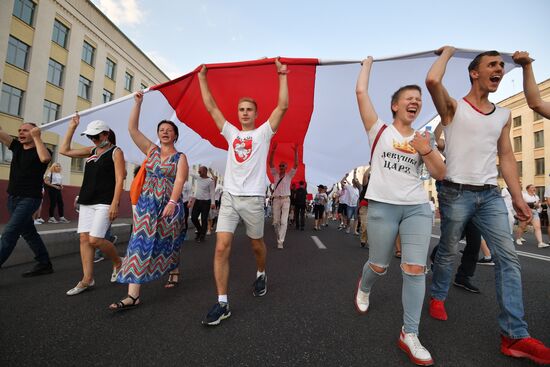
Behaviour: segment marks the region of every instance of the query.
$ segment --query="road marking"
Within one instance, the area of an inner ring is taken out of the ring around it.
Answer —
[[[311,236],[312,239],[315,243],[318,248],[323,250],[327,248],[317,236]]]
[[[520,251],[516,250],[516,253],[520,256],[522,256],[536,259],[550,262],[550,256],[543,255],[531,253],[529,252]],[[433,238],[439,239],[441,237],[440,236],[433,234],[430,236]]]

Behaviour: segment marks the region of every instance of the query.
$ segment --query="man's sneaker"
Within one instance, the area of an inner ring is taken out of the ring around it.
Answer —
[[[217,302],[210,310],[205,318],[202,322],[203,325],[208,326],[214,326],[218,325],[221,321],[230,317],[231,315],[228,304],[224,303]]]
[[[398,343],[399,347],[407,354],[409,358],[414,364],[422,366],[429,366],[433,365],[433,360],[428,350],[424,347],[423,347],[418,338],[417,334],[411,333],[405,333],[402,328],[400,335]]]
[[[35,220],[41,223],[41,224],[45,222],[44,219],[43,219],[40,217]]]
[[[479,259],[477,262],[478,265],[485,265],[494,266],[495,264],[492,258],[492,257],[488,259],[484,258]]]
[[[448,318],[445,308],[444,303],[444,301],[436,300],[438,299],[431,298],[429,308],[429,312],[430,316],[434,318],[442,321],[446,321]]]
[[[59,223],[54,217],[50,217],[48,220],[48,223],[55,223],[53,224]]]
[[[369,306],[369,297],[370,293],[365,292],[360,289],[361,280],[361,276],[358,281],[355,297],[355,304],[356,308],[359,313],[363,314],[367,313]]]
[[[523,245],[523,242],[519,239],[516,240],[516,245],[520,246]]]
[[[550,348],[546,347],[541,341],[530,337],[519,339],[512,339],[505,336],[501,335],[501,352],[505,355],[518,358],[526,358],[540,364],[550,364]]]
[[[97,253],[94,257],[94,261],[92,262],[97,263],[103,261],[105,259],[101,254],[97,255]]]
[[[34,225],[41,225],[43,222],[36,219],[35,221],[34,219]]]
[[[453,285],[464,289],[470,292],[475,293],[480,293],[480,292],[479,288],[478,288],[472,284],[470,282],[468,279],[455,279],[455,282],[454,280]]]
[[[60,217],[59,222],[60,223],[70,223],[70,221],[64,217],[62,217],[64,216]]]
[[[255,281],[253,285],[253,295],[256,297],[260,297],[264,296],[267,292],[267,288],[266,284],[267,280],[267,276],[264,274],[265,275],[260,275]]]
[[[520,240],[522,242],[526,242],[527,240],[525,238],[521,237]]]
[[[545,248],[550,247],[550,245],[546,243],[542,242],[541,241],[538,245],[538,248]]]
[[[54,272],[53,267],[51,263],[46,264],[42,264],[38,263],[29,271],[22,273],[23,278],[24,277],[32,277],[42,275],[50,274]]]

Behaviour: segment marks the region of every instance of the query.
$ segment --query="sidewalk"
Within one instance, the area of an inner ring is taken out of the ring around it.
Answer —
[[[35,225],[47,248],[51,258],[80,252],[79,243],[79,236],[77,233],[77,220],[70,223],[62,223],[54,224],[46,223],[39,225]],[[2,265],[5,267],[27,263],[34,261],[34,255],[23,238],[20,238],[13,252],[8,260]],[[128,243],[131,232],[132,218],[117,218],[112,225],[112,234],[118,236],[117,246]],[[2,233],[6,223],[0,225],[0,233]]]

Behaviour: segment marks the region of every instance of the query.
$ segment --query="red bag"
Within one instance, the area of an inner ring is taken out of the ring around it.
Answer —
[[[146,175],[146,164],[151,152],[155,149],[151,149],[148,155],[141,165],[139,170],[135,176],[132,182],[129,193],[132,205],[137,205],[138,200],[142,190]]]

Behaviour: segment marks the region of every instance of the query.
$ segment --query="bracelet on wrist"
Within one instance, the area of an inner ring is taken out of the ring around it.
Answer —
[[[423,154],[420,155],[423,157],[429,155],[433,150],[434,149],[430,149],[427,153]]]
[[[288,70],[279,70],[278,73],[280,75],[285,75],[289,73],[291,71],[287,69]]]
[[[177,206],[177,202],[173,200],[170,199],[168,203],[168,204],[172,204]]]

